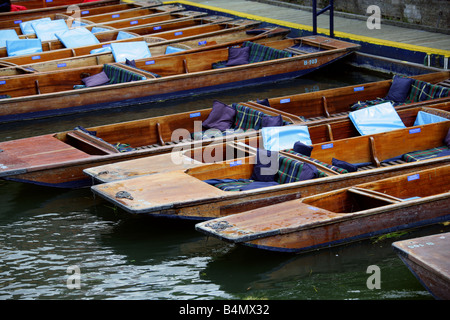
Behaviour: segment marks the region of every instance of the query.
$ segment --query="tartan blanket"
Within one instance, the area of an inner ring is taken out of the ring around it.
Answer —
[[[344,173],[348,173],[349,172],[345,169],[334,166],[324,162],[318,160],[304,155],[296,152],[293,150],[285,150],[285,151],[298,156],[303,157],[313,162],[324,166],[332,170],[342,174]]]
[[[440,146],[442,147],[438,147],[425,150],[421,150],[408,153],[404,154],[402,158],[403,158],[403,160],[407,162],[411,162],[429,159],[434,158],[439,156],[442,152],[449,151],[449,148],[446,146]]]
[[[263,112],[235,103],[231,105],[236,111],[234,126],[235,130],[241,129],[245,131],[249,129],[253,129],[258,130],[261,128],[262,123],[262,119],[265,115]]]
[[[123,69],[114,65],[104,64],[104,68],[103,69],[106,74],[110,80],[108,83],[111,84],[123,83],[128,82],[142,80],[146,79],[145,78],[145,77],[129,70]]]
[[[308,165],[303,162],[283,156],[279,156],[279,166],[278,171],[276,177],[276,181],[281,184],[289,183],[298,181],[307,180],[311,178],[311,172],[304,172],[304,165]],[[318,171],[314,174],[313,178],[316,178],[326,176],[321,170],[314,169]]]
[[[283,58],[292,57],[292,53],[285,51],[273,48],[256,43],[248,41],[243,42],[243,47],[250,47],[249,62],[251,63]]]
[[[445,97],[449,95],[450,89],[437,85],[432,84],[424,81],[414,80],[411,86],[411,90],[405,102],[408,103],[416,102]]]

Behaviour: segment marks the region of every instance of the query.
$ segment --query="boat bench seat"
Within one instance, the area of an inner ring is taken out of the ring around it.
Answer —
[[[242,47],[248,47],[250,48],[248,60],[248,63],[253,63],[283,58],[292,57],[294,54],[290,52],[270,47],[260,44],[248,41],[245,41],[242,45]],[[212,69],[217,69],[227,67],[226,65],[228,61],[220,61],[212,64]]]
[[[224,191],[243,191],[284,184],[328,176],[320,170],[314,169],[312,165],[298,160],[279,155],[278,158],[278,170],[274,177],[274,181],[261,181],[250,179],[213,179],[205,180],[203,181],[214,186]]]
[[[96,84],[86,85],[87,81],[87,78],[83,79],[84,85],[75,85],[73,89],[80,89],[92,86],[101,86],[105,85],[123,83],[135,81],[144,80],[148,78],[143,75],[128,69],[122,68],[116,65],[108,64],[104,64],[103,69],[103,73],[104,71],[103,78],[105,74],[107,76],[103,79],[102,77],[100,81],[92,80],[101,74],[92,75],[90,78],[91,82]]]
[[[348,170],[326,163],[314,158],[298,153],[291,149],[292,150],[287,150],[285,151],[291,154],[305,158],[315,163],[326,167],[340,174],[348,173]]]
[[[407,153],[402,155],[402,159],[407,162],[413,162],[417,161],[430,159],[450,155],[450,149],[446,146],[442,146],[438,147],[424,150],[420,150],[412,152]]]
[[[351,106],[350,109],[354,111],[365,108],[375,105],[387,102],[391,102],[395,106],[417,102],[440,98],[449,96],[450,88],[427,82],[413,79],[415,80],[411,83],[411,88],[407,97],[404,102],[397,102],[389,99],[383,98],[379,98],[371,100],[359,101]]]

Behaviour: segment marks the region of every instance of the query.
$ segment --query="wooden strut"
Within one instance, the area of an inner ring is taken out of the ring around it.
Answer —
[[[36,92],[37,94],[41,94],[39,86],[39,84],[38,80],[35,80],[35,86]]]
[[[376,167],[380,167],[381,165],[381,164],[378,158],[376,149],[375,144],[374,137],[371,136],[370,138],[369,136],[370,148],[372,160],[372,162],[376,164]]]
[[[323,107],[325,115],[328,118],[330,118],[330,114],[329,113],[327,104],[327,100],[325,96],[322,96]]]
[[[156,124],[156,131],[157,137],[159,144],[163,146],[164,144],[165,146],[165,143],[162,137],[161,128],[161,126],[159,122],[157,123]]]

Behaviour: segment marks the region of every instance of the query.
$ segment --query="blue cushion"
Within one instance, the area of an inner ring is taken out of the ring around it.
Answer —
[[[416,118],[414,125],[414,126],[435,123],[444,121],[448,121],[449,119],[436,115],[421,111],[419,111]]]
[[[256,162],[254,165],[252,174],[250,179],[257,181],[275,181],[275,176],[278,171],[278,153],[269,151],[268,150],[258,149],[257,154],[255,158]]]
[[[266,127],[261,129],[261,134],[263,139],[264,149],[272,151],[278,151],[283,150],[292,149],[294,145],[298,140],[308,145],[312,144],[309,133],[308,127],[303,125],[288,125],[290,126],[274,127]]]
[[[109,82],[109,78],[108,77],[104,71],[101,72],[92,76],[87,77],[82,79],[82,80],[86,87],[92,87],[101,85],[106,83]]]
[[[8,56],[17,56],[31,54],[35,53],[42,52],[42,47],[41,40],[39,39],[21,39],[17,40],[7,40],[6,43],[7,52]]]
[[[397,129],[405,128],[405,126],[391,103],[387,102],[352,112],[350,112],[349,117],[358,131],[362,135],[367,135],[390,131]]]
[[[20,25],[19,25],[22,32],[22,34],[34,34],[35,32],[32,26],[33,23],[37,23],[43,21],[51,21],[51,18],[47,17],[45,18],[43,18],[26,21],[20,23]]]
[[[14,29],[2,29],[4,30],[0,30],[0,47],[5,47],[6,45],[6,41],[9,40],[19,40],[19,37]]]
[[[282,126],[283,124],[283,120],[281,115],[276,116],[264,115],[262,119],[262,127],[271,127]]]
[[[412,84],[414,80],[410,78],[406,78],[397,76],[394,76],[393,81],[389,90],[388,94],[385,98],[388,100],[392,100],[399,103],[403,103],[406,99],[409,93],[411,88],[411,84]]]
[[[127,59],[132,60],[150,58],[151,54],[147,44],[145,41],[137,41],[135,42],[131,42],[111,43],[111,48],[114,58],[116,62],[123,62]]]
[[[350,163],[346,162],[342,160],[337,160],[339,159],[332,158],[332,165],[340,168],[345,169],[349,172],[353,172],[357,171],[358,167]]]
[[[268,99],[267,98],[262,100],[257,99],[257,103],[265,106],[270,107],[270,104]]]
[[[33,22],[32,25],[33,28],[37,37],[42,41],[57,40],[56,33],[66,31],[69,29],[65,21],[65,20],[60,19],[62,20],[42,21]]]
[[[57,33],[56,36],[64,45],[67,48],[73,48],[98,44],[100,43],[98,39],[86,28],[77,28]]]
[[[93,27],[91,30],[91,33],[95,33],[107,31],[110,31],[110,29],[99,27],[95,26],[97,27]]]
[[[177,48],[172,46],[167,46],[166,49],[165,54],[167,54],[179,52],[185,51],[186,49]]]
[[[90,51],[90,54],[103,53],[111,52],[112,50],[111,51],[111,46],[109,45],[105,45],[100,48],[94,49]]]
[[[231,128],[236,114],[236,110],[222,102],[215,100],[213,103],[213,107],[207,119],[201,124],[207,129],[217,129],[221,131],[224,131]]]
[[[294,151],[303,155],[305,155],[309,157],[311,156],[311,153],[313,149],[313,146],[309,146],[301,142],[302,141],[298,141],[294,144],[293,149]]]
[[[249,62],[250,47],[230,47],[229,50],[229,55],[228,60],[226,64],[226,66],[235,66],[244,64],[248,64]]]
[[[129,33],[123,31],[119,31],[117,36],[116,39],[117,40],[132,38],[135,38],[136,36]]]
[[[245,191],[252,190],[260,188],[274,186],[278,185],[280,184],[275,181],[254,181],[249,184],[241,186],[240,189],[240,191]]]

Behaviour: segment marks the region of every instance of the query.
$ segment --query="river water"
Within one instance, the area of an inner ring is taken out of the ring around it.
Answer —
[[[133,218],[106,202],[94,197],[89,189],[68,190],[54,189],[0,180],[0,300],[71,300],[75,299],[124,300],[206,300],[229,299],[294,300],[428,300],[433,299],[392,250],[391,243],[398,240],[450,230],[446,225],[435,225],[391,238],[369,240],[299,255],[274,253],[228,244],[195,232],[193,222],[143,217]],[[346,85],[386,79],[389,75],[368,73],[346,66],[328,68],[300,79],[268,86],[244,89],[185,99],[181,102],[172,101],[122,110],[118,109],[94,113],[10,124],[0,126],[0,141],[8,140],[71,129],[78,125],[87,127],[171,113],[195,110],[211,106],[214,98],[229,103],[312,91]],[[370,274],[366,271],[371,264],[380,267],[381,289],[369,289],[367,283]]]

